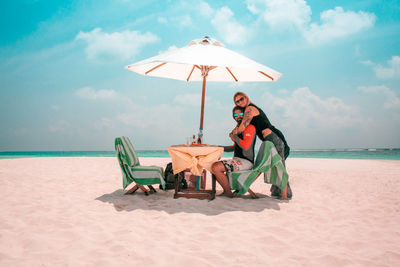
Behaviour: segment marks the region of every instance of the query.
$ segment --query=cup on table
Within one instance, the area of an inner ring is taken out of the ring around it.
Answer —
[[[186,144],[188,146],[190,146],[192,141],[192,138],[191,137],[187,137]]]

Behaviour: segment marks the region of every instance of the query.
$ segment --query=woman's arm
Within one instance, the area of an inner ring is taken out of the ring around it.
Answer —
[[[242,121],[240,125],[235,129],[237,129],[236,134],[242,133],[245,129],[250,123],[255,114],[255,110],[257,109],[251,106],[247,106],[244,112],[244,116]]]

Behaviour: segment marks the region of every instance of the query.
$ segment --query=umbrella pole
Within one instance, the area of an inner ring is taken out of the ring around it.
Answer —
[[[206,76],[203,76],[202,93],[201,110],[200,125],[200,129],[198,130],[202,131],[203,129],[204,112],[205,95],[206,81]]]

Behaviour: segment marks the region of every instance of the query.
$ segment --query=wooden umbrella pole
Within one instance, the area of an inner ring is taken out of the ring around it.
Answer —
[[[204,113],[205,95],[206,81],[206,79],[208,75],[209,70],[213,68],[213,67],[202,65],[201,66],[201,73],[203,78],[202,91],[201,109],[200,126],[199,130],[201,134],[203,129]]]
[[[206,80],[206,76],[203,76],[202,92],[201,109],[200,125],[200,129],[198,130],[202,131],[203,129],[204,113],[205,96]]]

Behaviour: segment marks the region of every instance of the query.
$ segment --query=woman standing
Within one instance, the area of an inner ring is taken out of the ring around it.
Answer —
[[[285,160],[288,156],[290,151],[290,147],[288,145],[282,132],[273,126],[264,112],[250,101],[249,97],[245,93],[241,92],[236,92],[233,98],[235,105],[240,107],[245,108],[244,116],[242,121],[240,125],[235,128],[232,132],[234,134],[238,134],[243,132],[246,127],[250,124],[254,125],[256,129],[256,133],[259,138],[263,141],[271,141],[275,146],[282,159],[284,166],[285,164]],[[287,189],[282,192],[277,186],[273,185],[271,187],[271,194],[274,196],[281,196],[281,199],[287,199],[287,197],[292,198],[292,192],[288,183]]]

